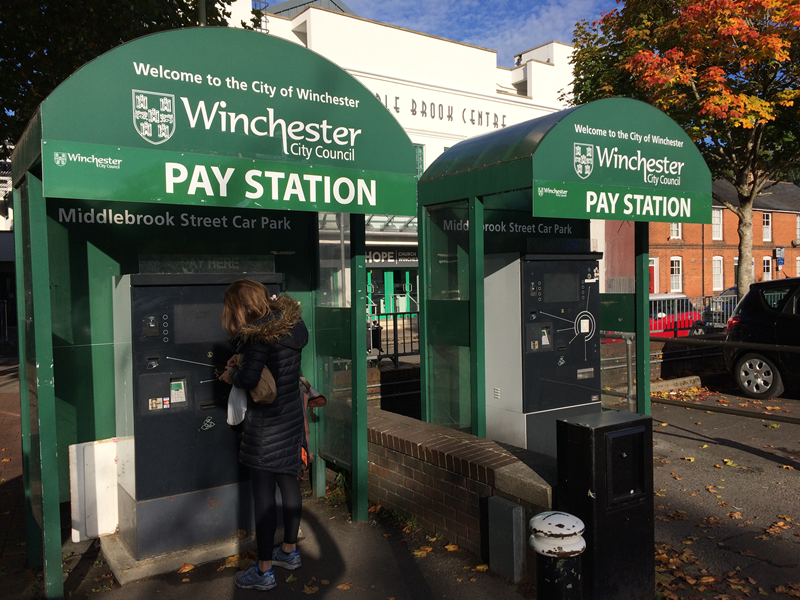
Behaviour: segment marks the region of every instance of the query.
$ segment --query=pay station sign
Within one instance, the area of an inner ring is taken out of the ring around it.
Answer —
[[[52,197],[295,210],[414,215],[416,211],[416,169],[412,144],[398,123],[365,87],[336,65],[299,45],[259,33],[227,28],[196,28],[170,31],[141,38],[110,51],[82,68],[55,90],[42,105],[43,180],[45,197]]]
[[[632,100],[616,98],[590,103],[568,112],[542,140],[533,157],[533,212],[534,216],[618,220],[711,223],[711,176],[702,156],[688,135],[664,113],[647,104]]]

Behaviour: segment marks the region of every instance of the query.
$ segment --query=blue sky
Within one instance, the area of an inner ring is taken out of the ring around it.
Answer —
[[[510,68],[513,64],[513,55],[553,40],[571,44],[574,24],[581,19],[592,21],[617,6],[615,0],[376,0],[344,0],[358,16],[491,49],[498,50],[498,65]]]

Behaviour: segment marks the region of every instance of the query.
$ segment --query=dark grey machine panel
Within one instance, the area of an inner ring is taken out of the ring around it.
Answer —
[[[598,258],[592,255],[546,256],[524,256],[521,270],[522,284],[523,358],[524,414],[599,402],[600,378],[600,349],[597,317],[599,309]]]

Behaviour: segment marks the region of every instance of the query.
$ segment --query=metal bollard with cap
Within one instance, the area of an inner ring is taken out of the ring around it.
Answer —
[[[562,511],[548,511],[535,515],[529,522],[529,544],[536,553],[537,581],[537,597],[550,600],[582,600],[581,555],[586,548],[586,543],[582,536],[585,529],[584,523],[578,518]]]

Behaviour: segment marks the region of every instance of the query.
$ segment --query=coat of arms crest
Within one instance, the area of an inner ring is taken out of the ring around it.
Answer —
[[[176,121],[175,112],[175,100],[174,95],[138,90],[132,90],[132,105],[134,126],[138,134],[145,140],[152,144],[160,144],[168,140],[174,134]]]
[[[574,168],[577,175],[582,179],[586,179],[592,173],[594,162],[594,149],[592,144],[574,143]]]

